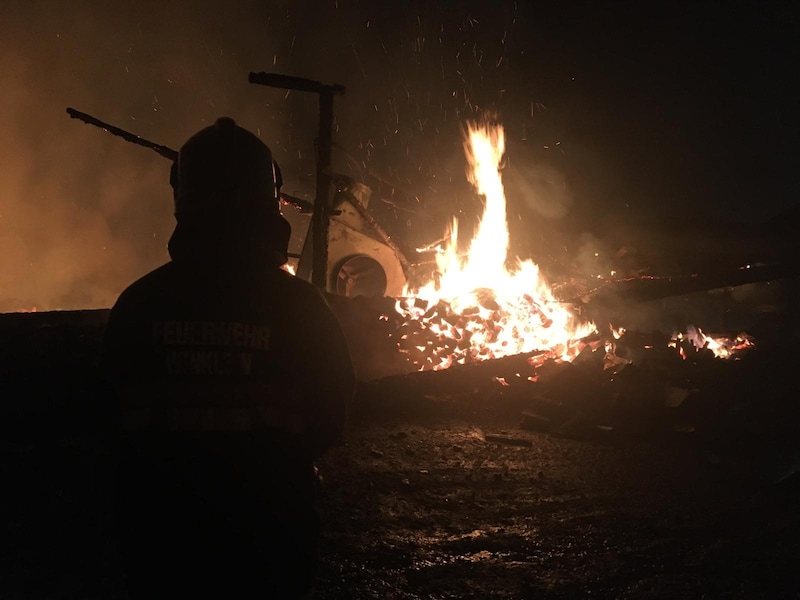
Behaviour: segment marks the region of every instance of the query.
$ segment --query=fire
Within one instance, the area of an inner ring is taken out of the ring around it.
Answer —
[[[680,332],[673,335],[669,347],[678,348],[682,358],[687,359],[686,353],[683,347],[680,343],[686,340],[698,351],[702,349],[706,349],[711,350],[716,358],[730,358],[744,349],[753,347],[755,345],[752,338],[744,332],[734,338],[730,338],[722,336],[715,337],[707,335],[699,328],[689,325],[685,334]]]
[[[509,259],[509,233],[507,223],[506,202],[500,167],[505,151],[505,140],[503,126],[490,124],[470,124],[464,146],[469,165],[467,176],[477,192],[485,199],[484,212],[465,255],[459,252],[459,222],[454,218],[448,237],[435,245],[437,269],[433,277],[417,289],[407,288],[394,307],[404,319],[399,346],[420,370],[441,370],[451,366],[525,353],[536,354],[527,360],[534,368],[548,359],[571,361],[588,345],[593,350],[605,346],[605,368],[617,368],[631,361],[616,355],[616,344],[626,333],[625,328],[609,325],[610,337],[602,343],[594,323],[581,321],[563,304],[558,302],[536,264],[529,260]],[[709,336],[690,326],[685,334],[676,334],[670,343],[685,360],[688,350],[710,349],[717,358],[731,358],[755,344],[745,333],[732,339]],[[499,380],[500,385],[508,385],[507,380]]]
[[[465,146],[469,166],[468,177],[478,193],[485,198],[484,212],[465,257],[459,254],[459,222],[454,219],[447,245],[436,253],[437,276],[417,289],[405,289],[404,298],[397,302],[396,310],[414,325],[401,340],[401,346],[422,369],[443,370],[456,363],[460,364],[534,351],[544,351],[547,357],[571,361],[583,347],[582,338],[597,332],[594,324],[581,322],[563,305],[558,302],[533,261],[508,258],[509,236],[506,214],[506,202],[500,167],[505,150],[504,129],[498,124],[470,124]]]

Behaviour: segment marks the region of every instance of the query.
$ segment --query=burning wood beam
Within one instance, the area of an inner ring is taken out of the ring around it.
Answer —
[[[173,161],[177,160],[178,152],[170,147],[156,143],[141,137],[123,129],[107,123],[90,115],[68,107],[65,112],[72,118],[79,119],[85,123],[99,127],[111,134],[131,143],[153,150],[163,157]]]

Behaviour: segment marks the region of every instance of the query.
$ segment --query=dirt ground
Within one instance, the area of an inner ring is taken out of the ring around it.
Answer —
[[[671,437],[590,442],[520,431],[510,416],[484,414],[475,419],[444,415],[402,420],[362,421],[353,425],[346,444],[332,451],[322,466],[326,478],[324,562],[319,598],[467,599],[496,598],[792,598],[800,596],[800,577],[795,568],[800,552],[800,519],[796,513],[797,496],[792,490],[772,484],[767,474],[783,467],[786,453],[763,441],[744,453],[700,446],[695,440]],[[487,442],[494,435],[521,445]]]
[[[353,415],[346,439],[319,464],[324,478],[322,564],[317,590],[318,599],[649,598],[792,598],[800,596],[800,577],[795,566],[800,555],[800,519],[796,510],[798,495],[792,486],[776,486],[767,475],[789,463],[781,447],[762,441],[745,452],[706,447],[695,439],[673,436],[585,441],[521,431],[514,411],[490,411],[451,406],[404,414],[361,411]],[[3,445],[2,546],[0,597],[8,599],[125,598],[124,585],[110,524],[109,499],[110,468],[86,438],[67,436],[57,441]]]
[[[797,438],[796,382],[791,384],[794,361],[789,353],[761,354],[735,368],[712,362],[705,391],[684,415],[695,417],[696,431],[631,426],[602,433],[536,432],[521,428],[522,411],[529,403],[525,386],[505,400],[497,384],[457,397],[416,395],[385,382],[362,387],[343,441],[322,460],[324,527],[317,595],[318,600],[505,599],[562,598],[800,598],[800,512],[800,443]],[[4,394],[0,424],[0,600],[126,599],[125,586],[110,517],[112,466],[97,442],[81,430],[80,406],[85,400],[100,332],[97,315],[86,314],[87,326],[78,328],[72,315],[68,327],[15,328],[6,324],[0,358]],[[589,377],[572,393],[590,405],[605,397]],[[632,389],[646,390],[650,372],[638,371]],[[619,425],[642,423],[635,410],[618,419]],[[580,371],[566,370],[564,380],[575,382]]]

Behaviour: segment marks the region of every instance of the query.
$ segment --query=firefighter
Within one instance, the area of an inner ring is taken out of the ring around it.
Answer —
[[[339,439],[356,380],[342,330],[318,289],[284,271],[290,227],[280,214],[273,159],[267,145],[229,118],[221,118],[186,141],[171,171],[177,224],[168,246],[171,260],[126,288],[112,309],[105,335],[101,367],[119,423],[119,459],[115,475],[115,507],[121,548],[132,598],[303,598],[311,593],[315,571],[319,521],[316,509],[317,480],[313,462]]]

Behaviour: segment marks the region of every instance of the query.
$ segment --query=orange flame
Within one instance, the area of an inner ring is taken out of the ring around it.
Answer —
[[[530,260],[508,260],[509,236],[506,214],[506,202],[500,167],[505,150],[504,130],[501,125],[469,124],[465,150],[470,166],[468,177],[478,193],[486,199],[484,212],[465,259],[458,254],[458,221],[454,219],[448,245],[440,250],[436,257],[438,276],[415,290],[407,289],[396,305],[396,310],[408,320],[417,322],[422,330],[432,334],[425,341],[409,340],[408,352],[416,350],[425,357],[418,361],[421,369],[444,369],[455,363],[463,363],[534,351],[543,351],[551,358],[570,360],[584,347],[580,339],[597,332],[594,323],[581,323],[564,305],[558,303],[539,271],[539,267]]]
[[[711,336],[706,334],[699,328],[689,325],[685,334],[681,332],[674,334],[669,344],[670,347],[679,347],[679,343],[687,339],[697,351],[704,349],[711,350],[716,358],[722,358],[727,359],[732,357],[743,350],[753,347],[755,344],[752,337],[745,333],[742,333],[732,339],[724,336]],[[687,356],[682,346],[679,350],[682,357],[686,360]]]

